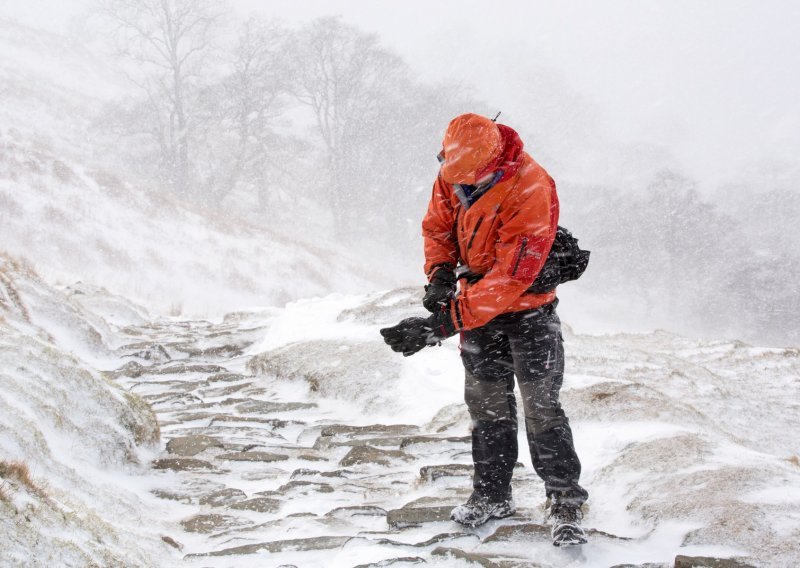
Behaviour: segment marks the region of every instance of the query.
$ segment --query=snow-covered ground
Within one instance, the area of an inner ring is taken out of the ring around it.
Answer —
[[[571,418],[584,468],[583,482],[591,493],[585,520],[591,542],[579,550],[554,549],[544,529],[544,491],[523,451],[513,485],[519,509],[517,516],[469,531],[447,520],[447,511],[470,491],[469,421],[462,402],[462,375],[455,339],[406,359],[382,345],[377,329],[419,311],[419,291],[407,289],[361,296],[337,295],[233,313],[220,321],[152,320],[145,310],[91,285],[55,291],[18,263],[4,259],[1,273],[0,462],[2,469],[2,565],[251,566],[387,566],[425,563],[434,566],[554,566],[671,565],[676,555],[735,557],[756,566],[792,566],[800,563],[796,542],[800,534],[800,448],[797,443],[800,360],[797,350],[758,348],[735,342],[699,342],[664,333],[600,336],[565,333],[568,369],[562,400]],[[33,482],[27,486],[6,464],[24,463]],[[150,403],[160,424],[161,441],[150,411],[141,401]]]

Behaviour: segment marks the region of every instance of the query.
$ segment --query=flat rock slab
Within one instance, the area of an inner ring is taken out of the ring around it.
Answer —
[[[370,446],[355,446],[340,460],[339,465],[343,467],[360,464],[376,464],[386,466],[391,465],[395,460],[408,461],[414,459],[404,452],[399,450],[386,450],[377,448]]]
[[[216,468],[213,464],[207,461],[194,458],[177,457],[175,458],[162,458],[154,460],[152,463],[153,469],[164,470],[180,471],[203,470],[215,470]]]
[[[349,446],[351,447],[358,446],[363,446],[367,445],[375,447],[385,447],[400,448],[403,438],[397,437],[344,438],[320,436],[314,443],[313,449],[320,450],[326,450],[330,448]]]
[[[146,372],[150,374],[159,375],[176,374],[199,373],[203,373],[205,374],[226,372],[227,370],[221,366],[208,364],[178,364],[153,370],[148,369]]]
[[[320,536],[311,538],[295,539],[252,544],[234,547],[207,553],[187,555],[187,558],[195,557],[226,556],[252,554],[263,551],[274,553],[286,551],[304,551],[323,550],[341,548],[351,537],[329,536]]]
[[[265,417],[233,415],[227,414],[215,414],[210,421],[210,425],[217,423],[229,423],[233,422],[242,423],[251,423],[266,424],[273,428],[282,427],[286,425],[286,421],[282,421],[277,419]]]
[[[335,491],[330,484],[300,480],[294,480],[279,487],[277,491],[281,493],[295,492],[297,493],[306,494],[314,492],[319,493],[331,493]]]
[[[427,563],[423,558],[414,556],[416,557],[401,557],[382,560],[376,563],[362,564],[356,566],[353,568],[400,568],[406,566],[413,566]]]
[[[256,462],[272,462],[288,460],[290,456],[282,454],[277,454],[266,452],[252,451],[250,452],[244,452],[228,453],[217,456],[217,459],[233,461]]]
[[[207,377],[206,382],[210,384],[214,382],[233,382],[245,379],[249,377],[240,374],[227,372],[212,374],[211,376]]]
[[[522,523],[518,524],[506,525],[498,527],[494,533],[483,540],[487,543],[508,541],[519,539],[526,540],[531,538],[544,539],[548,541],[551,539],[551,529],[549,526],[535,523]],[[633,540],[627,537],[622,537],[594,529],[584,529],[589,538],[594,537],[603,537],[618,540]]]
[[[437,506],[433,507],[419,507],[395,509],[388,512],[386,517],[387,523],[393,527],[399,528],[417,525],[424,523],[433,522],[450,521],[450,516],[453,506]]]
[[[216,416],[217,414],[209,412],[204,412],[182,412],[174,414],[174,420],[181,424],[198,420],[204,420]]]
[[[440,478],[447,477],[451,477],[472,476],[474,471],[474,466],[471,464],[446,464],[440,465],[425,466],[420,469],[420,478],[430,481],[435,481]]]
[[[457,559],[463,561],[468,565],[480,566],[484,568],[547,568],[547,566],[524,559],[516,558],[489,556],[471,552],[467,552],[456,548],[444,547],[438,547],[431,552],[432,556]]]
[[[225,488],[200,497],[199,502],[202,505],[208,505],[214,507],[221,507],[231,505],[237,502],[245,500],[247,496],[243,491],[233,488]]]
[[[343,435],[352,436],[366,435],[371,436],[378,434],[383,435],[406,436],[417,433],[420,430],[418,426],[402,424],[397,424],[387,425],[379,424],[364,426],[354,426],[338,424],[334,424],[326,427],[321,430],[320,435],[324,437],[339,436]]]
[[[213,397],[226,396],[233,394],[250,386],[254,383],[248,382],[246,383],[224,386],[204,388],[204,389],[200,391],[201,396],[213,398]]]
[[[151,494],[161,499],[176,501],[188,504],[192,504],[192,497],[184,494],[167,490],[155,489],[151,491]]]
[[[212,437],[203,435],[191,435],[172,438],[167,443],[166,448],[168,453],[180,456],[193,456],[200,453],[209,448],[214,447],[223,447],[222,441]]]
[[[471,444],[471,436],[453,437],[421,436],[413,436],[411,437],[407,437],[402,440],[400,445],[401,449],[414,445],[423,444],[445,443],[450,444]]]
[[[341,470],[327,471],[326,472],[310,469],[295,469],[290,476],[290,479],[323,477],[324,478],[336,478],[347,479],[349,475],[353,475],[354,471],[345,469]]]
[[[260,413],[265,414],[277,412],[293,411],[300,410],[317,408],[319,406],[315,403],[295,402],[279,402],[256,400],[251,400],[235,406],[236,412],[247,413]]]
[[[709,557],[692,557],[680,555],[675,558],[674,568],[755,568],[754,566],[734,559],[724,559]]]
[[[371,506],[349,506],[345,507],[339,507],[332,510],[325,514],[326,517],[343,518],[349,518],[357,516],[367,516],[384,517],[387,515],[387,511],[379,507]]]
[[[273,513],[278,511],[282,505],[282,501],[266,497],[256,497],[254,498],[237,502],[233,504],[228,508],[232,509],[253,511],[263,513]]]
[[[233,516],[217,514],[200,514],[181,521],[181,524],[185,531],[196,533],[207,534],[226,529],[245,526],[252,524],[250,521]]]
[[[328,458],[323,455],[314,453],[304,453],[297,456],[298,458],[302,460],[316,462],[327,461]]]
[[[467,539],[477,541],[481,540],[478,535],[470,533],[458,532],[460,533],[440,533],[424,541],[411,544],[405,542],[401,542],[385,538],[372,541],[373,543],[404,547],[424,548],[428,548],[436,544],[444,542],[451,542],[458,540]]]

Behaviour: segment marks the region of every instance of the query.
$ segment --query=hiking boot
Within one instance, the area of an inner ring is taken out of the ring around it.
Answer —
[[[451,520],[466,526],[475,527],[483,524],[492,518],[500,519],[513,515],[516,511],[514,503],[511,498],[497,502],[491,501],[486,497],[473,494],[466,503],[453,509],[451,513]]]
[[[582,512],[580,506],[575,505],[567,502],[554,502],[551,507],[548,515],[548,519],[551,523],[551,534],[554,546],[567,546],[584,544],[587,542],[586,535],[581,526]]]

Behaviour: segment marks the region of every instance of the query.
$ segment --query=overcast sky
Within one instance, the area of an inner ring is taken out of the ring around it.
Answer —
[[[620,0],[597,2],[500,0],[492,4],[474,0],[297,0],[291,1],[231,0],[237,16],[258,12],[294,25],[325,15],[341,15],[346,22],[379,35],[385,45],[401,53],[422,78],[436,80],[457,79],[508,117],[549,111],[534,109],[519,79],[535,69],[547,69],[540,82],[562,81],[552,95],[559,96],[567,85],[596,117],[604,136],[625,143],[643,142],[668,148],[690,174],[711,185],[738,175],[743,169],[757,177],[756,163],[767,160],[798,165],[800,141],[800,1],[675,1]],[[38,25],[53,25],[91,7],[92,0],[0,0],[2,14],[16,16]],[[560,109],[568,119],[570,109]],[[538,84],[539,91],[552,87]]]
[[[238,0],[235,4],[239,12],[258,11],[295,23],[321,15],[338,14],[350,23],[379,34],[386,45],[400,51],[424,77],[442,79],[453,77],[472,85],[495,106],[513,115],[526,98],[509,86],[515,84],[514,76],[534,66],[556,69],[573,88],[591,102],[613,137],[628,142],[642,140],[669,147],[691,173],[709,182],[725,179],[746,164],[766,159],[798,163],[800,145],[800,1],[652,1],[634,0],[594,2],[562,1],[557,2],[446,0],[430,1],[304,0],[293,2],[265,2],[261,0]]]

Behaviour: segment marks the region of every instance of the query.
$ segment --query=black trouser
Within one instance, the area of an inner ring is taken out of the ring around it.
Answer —
[[[514,378],[516,374],[522,398],[528,442],[535,471],[544,480],[547,496],[559,501],[568,500],[576,504],[584,503],[589,494],[578,484],[581,466],[574,447],[571,429],[559,401],[564,369],[563,343],[560,321],[554,309],[557,301],[542,308],[500,315],[483,327],[463,332],[461,340],[461,354],[466,373],[465,399],[473,422],[472,437],[472,450],[475,469],[473,483],[475,492],[496,502],[510,497],[512,472],[518,456],[516,398],[514,392]]]

